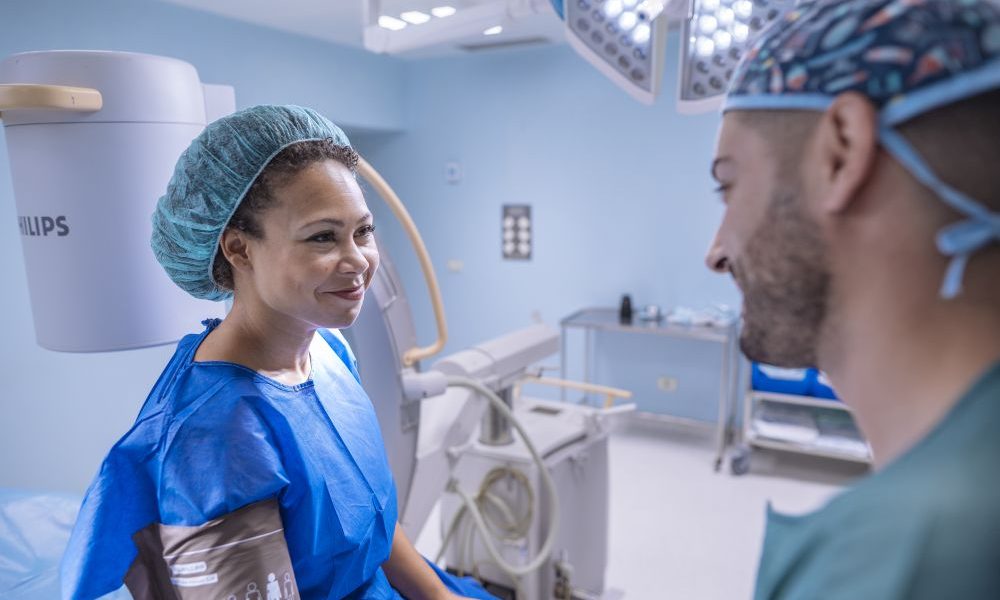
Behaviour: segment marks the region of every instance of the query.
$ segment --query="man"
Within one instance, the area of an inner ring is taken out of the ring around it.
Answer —
[[[728,95],[713,173],[728,208],[707,260],[711,269],[732,275],[745,296],[742,348],[751,360],[791,367],[816,366],[826,371],[872,445],[877,471],[812,515],[795,518],[771,513],[757,582],[757,597],[799,599],[1000,598],[1000,3],[988,0],[851,0],[814,3],[765,33],[743,61]]]

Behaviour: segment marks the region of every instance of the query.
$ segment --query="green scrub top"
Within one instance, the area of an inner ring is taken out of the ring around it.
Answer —
[[[915,447],[882,470],[844,492],[819,511],[800,517],[781,515],[768,508],[768,522],[755,596],[759,600],[789,600],[1000,599],[1000,362],[968,391],[942,422]]]

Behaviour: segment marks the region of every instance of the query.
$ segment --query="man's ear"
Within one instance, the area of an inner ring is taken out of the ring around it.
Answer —
[[[867,98],[855,92],[848,92],[838,96],[821,117],[815,133],[815,150],[818,156],[819,168],[816,174],[822,193],[818,196],[822,199],[819,209],[831,213],[839,213],[848,210],[873,171],[879,152],[877,111]]]

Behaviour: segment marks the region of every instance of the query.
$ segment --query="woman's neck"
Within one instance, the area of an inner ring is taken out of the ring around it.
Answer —
[[[254,303],[242,302],[237,298],[230,313],[205,339],[194,356],[196,361],[225,361],[242,365],[280,382],[294,385],[309,379],[311,370],[309,348],[316,329]]]

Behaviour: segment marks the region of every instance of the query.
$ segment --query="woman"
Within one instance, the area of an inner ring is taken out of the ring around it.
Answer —
[[[94,598],[126,585],[136,597],[282,600],[292,598],[455,598],[456,594],[492,598],[473,583],[448,577],[418,555],[398,524],[395,490],[374,412],[360,384],[352,353],[342,337],[327,331],[353,324],[379,263],[371,217],[353,171],[359,159],[341,130],[314,111],[298,107],[257,106],[210,124],[182,156],[153,218],[153,250],[175,283],[199,299],[233,299],[232,310],[223,321],[206,322],[205,332],[185,337],[147,400],[132,430],[111,450],[87,495],[62,565],[64,598]]]

